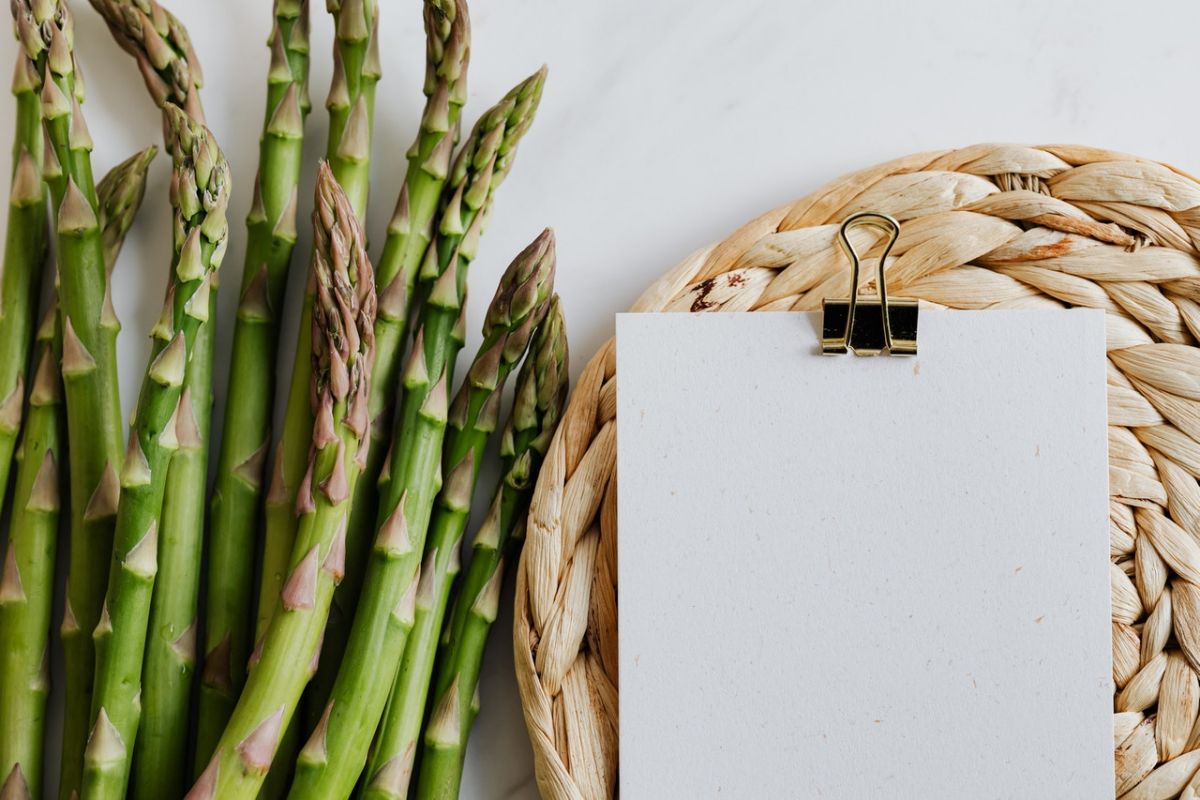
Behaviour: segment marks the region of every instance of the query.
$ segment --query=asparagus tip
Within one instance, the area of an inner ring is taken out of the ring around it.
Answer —
[[[535,326],[540,322],[546,308],[546,302],[552,291],[556,267],[555,237],[552,229],[546,228],[515,258],[506,270],[486,314],[483,334],[487,336],[498,329],[508,328],[518,339],[506,345],[506,355],[517,357],[524,352]]]
[[[362,229],[350,203],[327,162],[322,162],[318,172],[315,208],[313,214],[314,233],[313,266],[315,289],[313,316],[313,395],[318,419],[328,414],[335,403],[345,401],[352,407],[358,394],[369,391],[370,366],[374,349],[374,322],[376,310],[373,269],[366,255]]]

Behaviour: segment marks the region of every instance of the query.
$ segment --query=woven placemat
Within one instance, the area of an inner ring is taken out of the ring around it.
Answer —
[[[879,210],[903,221],[902,233],[885,266],[889,292],[954,309],[1091,306],[1107,311],[1114,718],[1116,795],[1127,800],[1200,797],[1200,484],[1200,182],[1170,166],[1091,147],[986,145],[906,157],[841,178],[798,201],[766,212],[718,243],[692,254],[643,292],[632,311],[751,311],[819,309],[823,297],[847,296],[850,278],[835,238],[839,222],[857,210]],[[527,540],[518,571],[514,634],[516,669],[541,792],[544,798],[609,798],[616,791],[618,747],[617,571],[615,350],[610,340],[584,369],[546,461],[530,511]],[[862,284],[870,286],[881,244],[877,232],[854,230],[855,248],[867,251]]]

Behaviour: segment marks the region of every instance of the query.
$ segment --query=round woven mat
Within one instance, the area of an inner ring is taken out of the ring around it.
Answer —
[[[1112,611],[1116,795],[1127,800],[1200,796],[1200,484],[1200,182],[1166,165],[1082,146],[980,145],[957,150],[910,156],[840,178],[802,199],[763,214],[721,241],[690,256],[645,290],[633,311],[818,310],[823,298],[848,295],[848,265],[835,241],[838,223],[853,212],[870,209],[887,213],[904,222],[900,237],[885,267],[890,293],[962,309],[1083,306],[1107,311]],[[615,793],[618,749],[615,420],[615,355],[611,340],[585,367],[538,481],[518,574],[514,636],[516,669],[541,792],[544,798],[609,798]],[[857,250],[879,253],[879,234],[862,229],[851,232]],[[869,287],[877,262],[864,258],[863,285]]]

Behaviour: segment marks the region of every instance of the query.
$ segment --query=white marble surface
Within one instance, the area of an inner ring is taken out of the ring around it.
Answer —
[[[916,0],[906,3],[787,0],[603,0],[475,0],[473,54],[467,122],[543,61],[551,68],[542,112],[503,190],[473,273],[472,328],[477,326],[492,285],[509,258],[547,224],[558,231],[560,261],[559,285],[571,329],[576,371],[613,330],[612,313],[627,306],[645,284],[687,253],[769,207],[791,199],[846,171],[911,152],[988,141],[1079,141],[1152,156],[1200,173],[1200,110],[1192,98],[1200,66],[1200,6],[1187,2]],[[188,24],[205,67],[208,117],[234,167],[237,187],[230,218],[241,221],[248,207],[265,86],[270,0],[176,0],[167,4]],[[380,94],[370,231],[379,245],[419,110],[422,49],[418,0],[383,0],[384,76]],[[88,79],[87,117],[97,145],[95,163],[98,175],[136,148],[159,139],[158,120],[127,57],[119,51],[83,0],[75,0],[79,48]],[[464,797],[485,799],[534,796],[505,626],[491,652]],[[161,296],[167,247],[166,160],[159,157],[143,214],[117,273],[116,307],[122,319],[123,398],[132,403]],[[307,180],[325,140],[326,119],[320,104],[328,85],[330,28],[320,0],[314,0],[312,87],[317,109],[309,119]],[[244,239],[235,223],[225,287],[236,286]],[[0,136],[11,130],[12,104],[0,103]],[[230,320],[235,297],[228,289],[221,297],[222,320]],[[2,36],[0,63],[11,63],[15,44]],[[220,336],[222,354],[229,348],[229,324]],[[226,377],[218,370],[218,403]],[[302,232],[299,253],[311,239]]]

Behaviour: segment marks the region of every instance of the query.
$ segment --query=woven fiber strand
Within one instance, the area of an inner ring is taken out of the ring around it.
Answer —
[[[1200,799],[1200,348],[1200,182],[1168,165],[1090,147],[985,145],[907,157],[840,178],[802,199],[767,212],[677,265],[641,294],[632,311],[751,311],[820,309],[821,299],[849,294],[848,265],[835,240],[838,224],[857,210],[880,210],[903,221],[902,233],[884,268],[892,294],[959,309],[1083,306],[1107,311],[1114,722],[1116,795],[1124,800]],[[616,792],[618,740],[616,453],[615,353],[612,340],[586,365],[537,483],[518,572],[514,632],[516,669],[541,792],[548,800],[609,798]],[[850,235],[864,258],[863,286],[870,290],[882,243],[877,232],[860,229]]]

